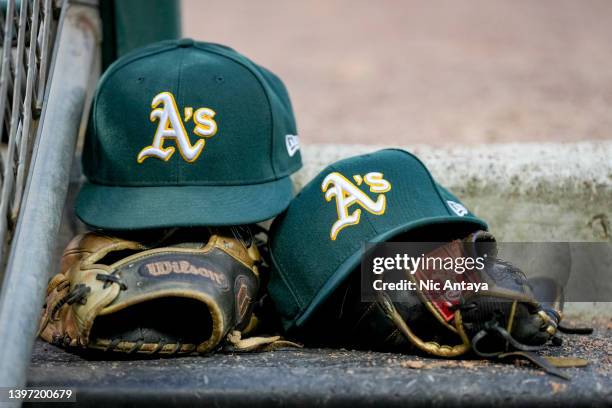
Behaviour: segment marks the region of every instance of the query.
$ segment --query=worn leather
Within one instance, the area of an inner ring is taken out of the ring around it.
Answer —
[[[557,326],[561,318],[562,300],[544,306],[535,297],[533,289],[523,273],[512,265],[497,258],[494,242],[488,233],[478,232],[460,240],[455,240],[432,251],[426,256],[457,257],[472,256],[483,249],[476,242],[487,241],[485,266],[482,270],[467,272],[463,274],[471,280],[488,283],[488,290],[466,291],[461,294],[461,299],[451,313],[446,313],[446,319],[434,303],[441,300],[419,290],[394,291],[393,295],[380,291],[376,302],[361,302],[359,273],[354,274],[342,293],[343,301],[339,308],[337,331],[339,340],[344,345],[367,349],[410,352],[417,351],[443,357],[454,357],[474,351],[474,337],[483,336],[478,343],[479,353],[496,355],[516,348],[490,326],[496,325],[507,331],[516,341],[516,345],[540,346],[550,341],[555,335]],[[430,277],[438,271],[420,270],[414,275],[407,274],[406,278],[416,280],[416,276]],[[538,293],[547,290],[542,282],[538,282]]]
[[[89,233],[75,237],[65,249],[61,262],[61,271],[49,283],[39,331],[42,338],[50,343],[66,347],[76,347],[128,352],[169,354],[194,352],[207,353],[222,346],[229,334],[236,338],[237,334],[246,330],[252,321],[252,307],[259,290],[258,268],[260,256],[256,246],[230,236],[222,231],[214,231],[211,235],[201,237],[207,242],[173,242],[169,240],[150,244],[97,233]]]

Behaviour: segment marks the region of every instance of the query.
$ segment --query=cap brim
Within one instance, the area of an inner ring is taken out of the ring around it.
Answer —
[[[290,324],[286,324],[286,329],[292,328],[293,324],[301,327],[310,317],[318,307],[324,303],[330,296],[361,263],[361,258],[363,254],[362,250],[358,250],[344,261],[322,287],[315,298],[306,307],[301,314],[297,315]],[[480,229],[488,230],[487,223],[474,216],[464,217],[449,215],[447,216],[437,216],[425,218],[403,224],[395,228],[385,232],[369,240],[368,242],[374,243],[387,241],[400,234],[419,227],[438,224],[458,224],[471,225],[475,230]],[[271,253],[273,263],[274,261],[274,254]]]
[[[241,225],[259,222],[272,218],[286,209],[292,199],[293,191],[292,183],[289,176],[275,181],[251,185],[229,186],[173,186],[129,187],[111,186],[85,182],[77,198],[76,207],[76,214],[87,225],[97,228],[115,230],[127,230],[174,227],[211,226]]]

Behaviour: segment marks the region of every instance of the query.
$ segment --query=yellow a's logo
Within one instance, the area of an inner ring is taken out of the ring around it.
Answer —
[[[351,225],[355,225],[359,223],[361,214],[361,209],[355,209],[350,215],[348,211],[352,205],[359,205],[367,211],[378,216],[384,214],[386,207],[386,198],[384,194],[391,189],[391,185],[387,180],[383,179],[383,174],[378,172],[371,172],[362,177],[361,175],[354,175],[353,178],[357,184],[357,186],[350,181],[341,174],[337,172],[333,172],[325,177],[321,185],[321,189],[325,194],[325,198],[329,203],[334,197],[336,200],[336,206],[338,219],[332,226],[330,233],[330,239],[335,240],[339,232],[344,228]],[[369,187],[370,192],[378,194],[376,201],[373,200],[359,188],[363,182]]]
[[[189,138],[174,97],[171,92],[163,92],[156,95],[152,100],[150,118],[151,122],[159,121],[158,126],[151,145],[146,147],[140,151],[137,157],[138,163],[142,163],[147,158],[154,157],[165,161],[169,160],[175,151],[175,147],[164,147],[164,140],[173,139],[183,159],[188,162],[194,162],[200,155],[205,145],[205,139],[200,139],[192,145]],[[214,117],[216,113],[212,109],[204,107],[197,109],[194,114],[192,107],[184,107],[184,121],[188,122],[192,117],[195,123],[194,133],[198,136],[206,138],[214,136],[218,129]]]

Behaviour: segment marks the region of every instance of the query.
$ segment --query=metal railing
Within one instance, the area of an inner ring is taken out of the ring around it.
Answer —
[[[67,191],[75,144],[89,96],[99,74],[101,30],[96,0],[9,0],[2,3],[2,60],[0,68],[0,113],[2,120],[0,131],[2,139],[0,215],[0,272],[6,264],[0,295],[0,386],[13,387],[23,386],[26,381],[26,374],[50,268],[56,261],[53,256]]]
[[[53,39],[57,26],[58,9],[62,4],[51,0],[20,1],[18,5],[13,1],[4,2],[0,20],[2,39],[2,62],[0,68],[0,114],[2,118],[0,130],[0,137],[2,141],[2,154],[0,158],[1,183],[0,208],[0,269],[4,268],[6,261],[5,257],[21,206],[26,176],[30,162],[33,140],[42,108]]]

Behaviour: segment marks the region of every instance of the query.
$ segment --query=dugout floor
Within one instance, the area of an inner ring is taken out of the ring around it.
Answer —
[[[436,406],[471,405],[527,406],[534,405],[612,406],[612,320],[588,322],[596,328],[592,336],[568,336],[563,346],[546,350],[546,354],[587,358],[590,362],[589,367],[564,369],[573,378],[569,382],[545,374],[526,363],[512,365],[473,360],[456,361],[424,358],[397,354],[320,349],[283,350],[258,354],[214,355],[207,357],[162,358],[134,360],[98,360],[74,355],[40,341],[36,342],[29,374],[29,386],[69,386],[76,389],[78,405],[95,406],[170,406],[180,404],[214,406],[277,406],[281,405],[354,406],[432,405]]]

